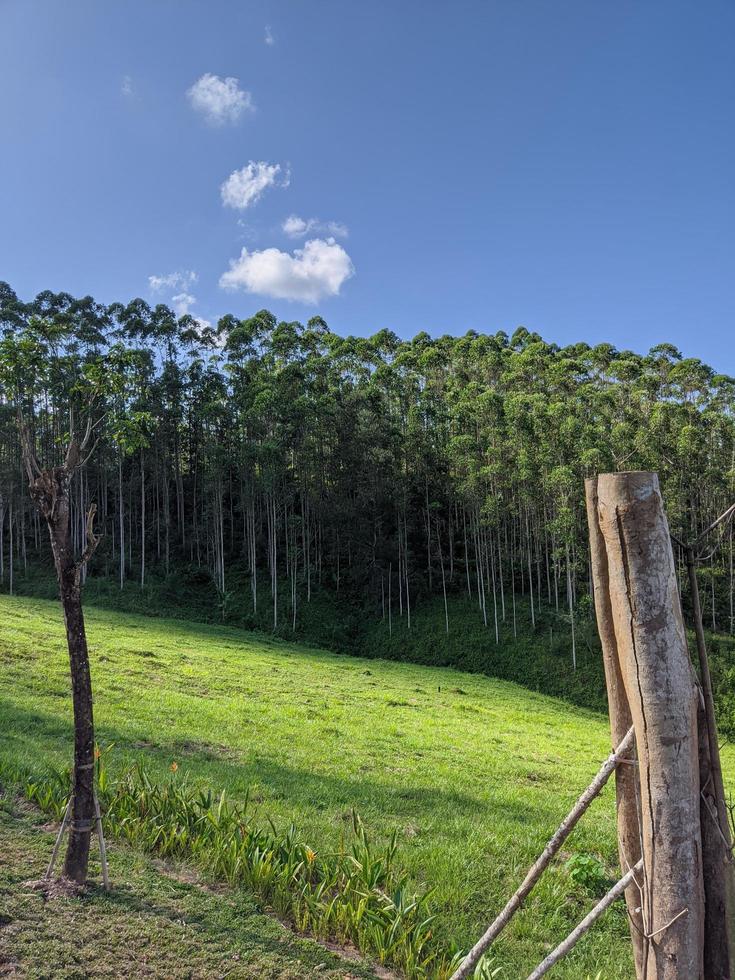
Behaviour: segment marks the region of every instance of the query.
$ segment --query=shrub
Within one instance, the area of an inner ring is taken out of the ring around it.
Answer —
[[[571,856],[566,863],[565,866],[572,881],[593,895],[600,897],[608,891],[612,884],[611,880],[602,862],[592,854],[578,853]]]
[[[250,890],[282,916],[290,919],[300,931],[320,938],[353,944],[382,963],[400,967],[409,978],[448,977],[452,958],[434,941],[429,892],[416,896],[406,891],[406,879],[396,865],[397,842],[395,835],[383,847],[373,844],[358,814],[353,811],[350,826],[337,850],[327,851],[306,843],[293,825],[281,831],[269,820],[255,823],[247,799],[240,803],[196,788],[174,771],[169,781],[154,783],[141,765],[135,765],[112,783],[103,764],[103,753],[97,753],[98,792],[106,832],[137,848],[169,858],[188,859],[216,878]],[[58,821],[66,810],[71,774],[54,772],[46,780],[28,776],[22,781],[27,798]]]

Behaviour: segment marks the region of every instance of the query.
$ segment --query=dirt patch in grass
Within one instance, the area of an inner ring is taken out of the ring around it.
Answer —
[[[23,882],[24,887],[41,894],[45,901],[51,901],[59,899],[77,898],[84,894],[85,887],[63,876],[56,878],[41,878]]]
[[[185,740],[171,743],[170,750],[174,755],[178,754],[184,756],[197,756],[204,760],[231,759],[236,759],[239,753],[227,745],[210,743],[205,741]]]

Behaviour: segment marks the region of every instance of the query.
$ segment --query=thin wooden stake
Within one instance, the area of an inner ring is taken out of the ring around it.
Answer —
[[[611,905],[624,893],[627,888],[635,879],[635,875],[643,869],[643,858],[612,887],[604,897],[577,926],[562,943],[545,958],[534,970],[526,980],[537,980],[544,975],[562,958],[569,953],[583,935],[587,933],[592,926]],[[675,918],[679,918],[687,910],[683,909]],[[662,932],[671,923],[657,931]]]
[[[635,742],[634,729],[631,727],[616,750],[608,756],[590,785],[579,798],[574,806],[547,844],[541,855],[528,872],[523,882],[491,925],[471,950],[449,980],[463,980],[471,975],[481,958],[512,918],[572,831],[582,816],[602,790],[619,763],[633,746]]]
[[[110,888],[107,861],[106,849],[103,831],[101,814],[97,795],[95,790],[94,795],[95,818],[99,843],[101,866],[104,890],[109,892]]]
[[[51,878],[60,847],[62,838],[67,825],[72,803],[73,795],[70,795],[64,814],[60,828],[56,838],[50,861],[45,876],[47,880]]]
[[[100,857],[104,890],[109,892],[110,886],[105,842],[103,831],[101,813],[97,796],[96,790],[93,795],[96,827],[100,851]],[[48,881],[52,876],[60,848],[63,836],[68,824],[73,798],[73,794],[69,797],[60,828],[57,835],[51,857],[44,878]]]

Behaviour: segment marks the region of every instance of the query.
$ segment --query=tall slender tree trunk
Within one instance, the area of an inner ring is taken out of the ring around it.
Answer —
[[[146,517],[145,494],[145,476],[143,451],[141,449],[140,464],[141,492],[141,548],[140,571],[140,582],[141,590],[145,584],[146,532]]]
[[[4,533],[5,511],[5,506],[2,494],[0,494],[0,583],[4,583],[5,579],[5,568],[4,545]]]
[[[9,570],[9,593],[12,597],[14,593],[14,544],[13,521],[14,514],[12,493],[12,489],[11,492],[8,513],[9,535],[9,560],[8,564]]]
[[[570,561],[570,554],[569,545],[567,541],[565,548],[566,564],[566,577],[568,606],[570,618],[571,629],[572,661],[574,671],[577,666],[576,649],[575,619],[574,617],[574,603],[572,577]]]
[[[389,563],[388,582],[388,614],[389,636],[392,636],[392,562]]]
[[[118,460],[118,472],[119,532],[119,585],[121,590],[123,589],[125,576],[125,538],[124,515],[123,479],[122,462],[122,454],[120,453]]]
[[[87,875],[90,841],[94,818],[93,782],[94,778],[94,731],[91,677],[78,569],[60,541],[55,544],[52,531],[52,544],[55,554],[60,556],[57,560],[57,572],[60,583],[60,594],[64,617],[71,672],[74,725],[74,762],[70,834],[63,872],[65,876],[79,883],[85,883]]]
[[[526,510],[525,520],[526,528],[526,535],[527,557],[528,569],[529,591],[530,607],[532,627],[535,628],[535,611],[534,606],[533,583],[532,558],[531,551],[531,539],[528,516],[528,511]]]
[[[437,545],[440,563],[442,582],[443,599],[445,618],[445,630],[448,635],[449,632],[449,624],[446,583],[444,562],[442,549],[441,546],[441,535],[439,525],[437,520]]]

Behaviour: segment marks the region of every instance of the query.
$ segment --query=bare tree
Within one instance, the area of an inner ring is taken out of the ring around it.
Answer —
[[[19,424],[24,465],[28,477],[31,497],[48,528],[64,617],[71,672],[74,724],[74,759],[70,832],[63,870],[64,876],[80,884],[86,882],[91,834],[94,824],[94,731],[91,676],[81,596],[82,570],[93,554],[100,539],[93,532],[96,504],[90,505],[86,519],[86,548],[79,558],[75,558],[70,521],[70,486],[74,474],[83,467],[91,452],[90,445],[93,431],[92,416],[90,412],[83,438],[79,439],[71,432],[62,465],[42,469],[39,464],[30,430],[19,411]]]

